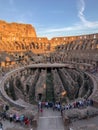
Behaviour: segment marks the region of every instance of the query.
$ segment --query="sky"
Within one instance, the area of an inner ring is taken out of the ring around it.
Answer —
[[[0,20],[4,20],[8,22],[14,22],[32,24],[32,26],[34,26],[38,37],[48,37],[48,39],[50,39],[54,37],[65,36],[69,36],[80,35],[85,34],[98,33],[98,0],[0,0]]]

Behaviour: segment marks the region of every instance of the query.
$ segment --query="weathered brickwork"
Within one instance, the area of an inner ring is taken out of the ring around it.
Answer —
[[[37,37],[35,29],[32,25],[28,24],[11,23],[8,23],[4,21],[0,20],[0,51],[5,51],[9,52],[18,51],[25,51],[30,50],[34,53],[38,54],[45,53],[49,53],[55,51],[55,47],[62,44],[64,45],[65,44],[72,43],[76,45],[77,45],[84,41],[85,40],[90,40],[98,38],[98,34],[83,35],[79,36],[60,37],[55,37],[50,40],[47,39],[47,37]]]

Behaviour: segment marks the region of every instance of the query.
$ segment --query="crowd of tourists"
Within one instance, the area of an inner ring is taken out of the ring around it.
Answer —
[[[59,111],[72,109],[79,108],[83,108],[89,106],[93,106],[93,100],[89,99],[80,99],[80,100],[72,102],[73,103],[63,104],[59,103],[61,102],[52,103],[54,102],[39,102],[38,105],[38,110],[41,112],[43,112],[43,108],[48,108],[46,109],[51,108],[54,110],[52,111],[57,110]]]
[[[2,127],[2,124],[3,126],[2,121],[8,120],[10,123],[14,122],[15,123],[19,123],[21,126],[28,127],[33,125],[33,121],[34,117],[33,115],[29,116],[30,117],[23,115],[25,114],[20,114],[16,112],[17,113],[8,112],[9,109],[7,105],[5,105],[3,109],[4,110],[0,112],[0,123]]]
[[[80,99],[82,100],[75,101],[71,103],[64,105],[61,107],[65,110],[68,110],[74,108],[83,108],[89,106],[93,106],[93,100],[89,99]]]
[[[47,108],[52,108],[54,112],[55,109],[56,110],[60,111],[61,107],[61,103],[59,102],[53,103],[55,102],[43,102],[39,101],[38,106],[38,111],[43,112],[44,107],[45,108],[49,109]]]
[[[63,110],[67,110],[71,109],[80,108],[78,109],[83,108],[89,106],[93,106],[93,100],[87,99],[80,99],[80,100],[72,102],[72,103],[65,104],[61,104],[61,102],[54,102],[56,103],[52,102],[43,102],[39,101],[38,104],[38,112],[41,112],[42,114],[43,110],[44,109],[47,108],[45,109],[52,108],[53,110],[54,111],[60,111],[62,115]],[[8,105],[4,105],[3,110],[4,111],[0,112],[0,125],[2,128],[2,120],[5,121],[5,120],[9,120],[10,124],[11,122],[18,123],[23,126],[29,127],[33,125],[33,121],[34,117],[33,115],[29,117],[24,115],[24,114],[13,113],[9,112],[11,113],[8,112],[9,108],[9,107]]]

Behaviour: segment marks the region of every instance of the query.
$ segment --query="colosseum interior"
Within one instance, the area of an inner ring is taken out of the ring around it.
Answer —
[[[50,40],[46,37],[37,37],[36,32],[34,27],[28,24],[8,23],[4,21],[0,21],[0,104],[0,108],[2,111],[2,105],[8,104],[11,112],[16,111],[20,112],[20,110],[27,111],[32,109],[33,115],[37,123],[38,117],[37,104],[39,101],[44,102],[60,102],[62,106],[62,104],[68,104],[73,102],[77,100],[92,100],[93,104],[94,110],[86,107],[87,111],[93,111],[90,116],[98,115],[98,109],[97,111],[98,103],[98,34],[93,34],[76,36],[62,37],[55,37]],[[73,117],[67,115],[68,119],[65,115],[66,111],[63,111],[63,120],[66,125],[65,119],[66,120]],[[76,117],[80,117],[82,120],[82,116]],[[74,110],[71,111],[75,113]],[[78,114],[78,109],[77,112]]]

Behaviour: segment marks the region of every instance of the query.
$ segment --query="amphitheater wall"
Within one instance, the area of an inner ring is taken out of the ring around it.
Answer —
[[[94,78],[94,75],[92,75],[86,72],[86,73],[90,78],[93,82],[93,86],[94,86],[92,94],[89,96],[90,97],[88,98],[93,100],[93,104],[95,108],[96,106],[98,109],[98,85],[96,80],[95,79],[97,78]]]
[[[4,89],[4,83],[12,77],[16,78],[14,77],[19,76],[20,76],[20,72],[22,76],[23,75],[27,73],[27,70],[29,74],[29,72],[28,67],[31,68],[35,66],[30,65],[32,66],[25,67],[23,67],[19,69],[14,70],[6,74],[3,78],[0,84],[0,90],[2,97],[12,105],[20,108],[25,108],[26,106],[19,104],[16,103],[18,102],[14,102],[11,98],[9,98]],[[98,94],[95,93],[98,92],[98,90],[96,89],[98,89],[96,80],[93,78],[93,76],[87,73],[93,82],[94,87],[93,92],[89,98],[92,99],[93,99],[94,103],[94,107],[95,105],[97,108],[98,104],[97,98],[95,98],[95,94],[97,97]],[[76,68],[80,67],[79,66],[78,64],[77,66],[73,66]],[[72,66],[71,68],[73,68]],[[84,71],[84,68],[83,69]]]
[[[8,103],[9,101],[9,104],[15,107],[17,107],[21,109],[26,108],[26,106],[18,103],[14,101],[9,97],[8,96],[5,91],[4,89],[4,85],[5,83],[9,78],[17,76],[19,74],[20,76],[20,70],[23,70],[25,68],[20,68],[22,69],[17,69],[13,71],[8,73],[5,75],[4,76],[1,81],[0,84],[0,94],[2,95],[3,99],[7,101]]]

